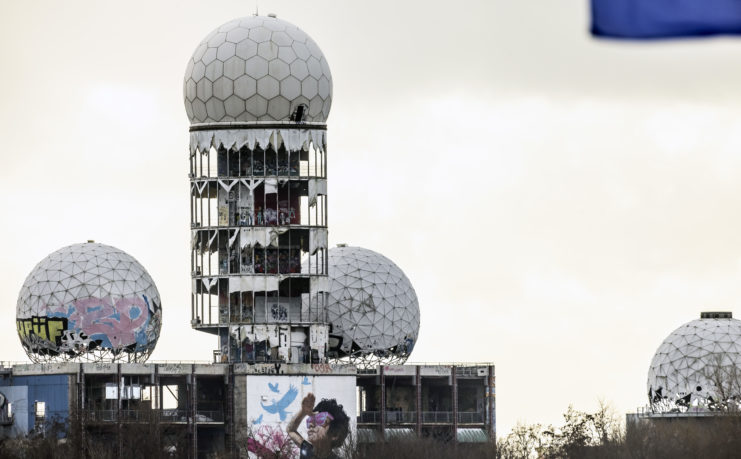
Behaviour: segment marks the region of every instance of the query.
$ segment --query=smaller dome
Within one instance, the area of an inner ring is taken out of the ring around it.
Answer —
[[[294,25],[276,17],[250,16],[233,20],[212,31],[197,47],[187,66],[184,78],[184,99],[186,111],[191,124],[269,121],[281,122],[285,121],[326,122],[332,102],[332,78],[327,60],[318,46],[307,34]]]
[[[335,342],[331,349],[339,359],[346,358],[359,366],[368,366],[380,363],[388,364],[405,363],[416,343],[420,324],[420,315],[418,299],[409,279],[399,267],[383,255],[360,247],[339,246],[329,250],[329,295],[327,311],[329,321],[332,326],[332,336]]]
[[[741,321],[733,319],[730,312],[702,313],[701,318],[687,323],[673,331],[660,345],[653,358],[649,369],[647,386],[649,398],[649,402],[655,411],[684,411],[691,407],[701,408],[710,410],[719,409],[735,397],[735,403],[741,402]]]
[[[23,348],[33,362],[58,361],[123,361],[144,362],[155,348],[161,325],[161,302],[156,286],[144,267],[130,255],[114,247],[92,242],[65,247],[54,252],[39,262],[26,279],[19,294],[16,311],[17,329]]]

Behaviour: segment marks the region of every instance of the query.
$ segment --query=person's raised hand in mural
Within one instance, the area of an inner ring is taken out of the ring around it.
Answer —
[[[349,419],[342,406],[337,404],[335,399],[324,399],[314,407],[315,397],[313,393],[308,393],[302,401],[301,409],[291,420],[287,428],[288,436],[300,447],[300,458],[339,458],[332,449],[342,445],[348,433],[349,427]],[[306,418],[307,433],[308,441],[304,439],[297,430],[304,418]]]

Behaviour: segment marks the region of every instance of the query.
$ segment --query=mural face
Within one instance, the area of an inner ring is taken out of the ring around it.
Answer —
[[[356,395],[355,378],[346,376],[255,376],[249,375],[247,379],[247,417],[252,434],[252,445],[258,450],[262,447],[280,447],[287,450],[301,449],[302,439],[318,448],[329,447],[330,439],[338,428],[331,423],[341,419],[336,412],[334,416],[324,409],[314,412],[315,407],[323,407],[329,404],[326,400],[335,400],[331,403],[334,410],[339,408],[349,420],[345,419],[349,439],[356,430]],[[264,441],[269,441],[272,445],[266,445]],[[298,436],[291,434],[292,429]],[[346,438],[342,435],[340,442]]]
[[[161,305],[156,287],[146,271],[133,257],[115,248],[96,243],[87,243],[66,247],[50,255],[35,267],[24,283],[19,296],[17,308],[17,330],[23,346],[30,358],[36,362],[59,360],[93,361],[126,359],[132,361],[144,361],[154,349],[161,325]]]

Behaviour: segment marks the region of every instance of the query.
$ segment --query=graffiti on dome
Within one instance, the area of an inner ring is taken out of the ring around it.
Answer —
[[[35,316],[17,319],[17,330],[23,345],[33,352],[45,354],[59,352],[81,352],[97,348],[114,349],[126,349],[134,351],[146,350],[153,345],[158,331],[161,312],[159,304],[144,295],[121,298],[114,302],[110,297],[98,298],[85,298],[63,305],[47,307],[48,316]]]

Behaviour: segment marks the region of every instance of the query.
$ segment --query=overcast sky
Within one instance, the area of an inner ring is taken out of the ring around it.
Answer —
[[[738,310],[741,280],[741,90],[741,43],[735,39],[634,43],[599,41],[589,38],[587,0],[373,1],[262,1],[260,14],[272,12],[307,31],[325,52],[334,78],[333,108],[328,121],[330,243],[358,245],[387,255],[407,273],[419,297],[423,326],[411,360],[492,362],[496,365],[498,434],[505,435],[516,421],[558,423],[569,404],[584,410],[594,409],[599,398],[612,402],[621,414],[645,403],[647,369],[654,351],[672,330],[707,310]],[[190,55],[205,34],[230,19],[255,13],[255,1],[114,1],[5,2],[0,7],[0,120],[3,153],[0,174],[3,256],[0,268],[1,360],[25,360],[14,325],[16,298],[25,277],[44,256],[66,245],[91,239],[126,250],[144,265],[157,284],[164,307],[164,326],[153,360],[208,360],[217,344],[213,337],[190,329],[188,123],[182,103],[182,77]]]

